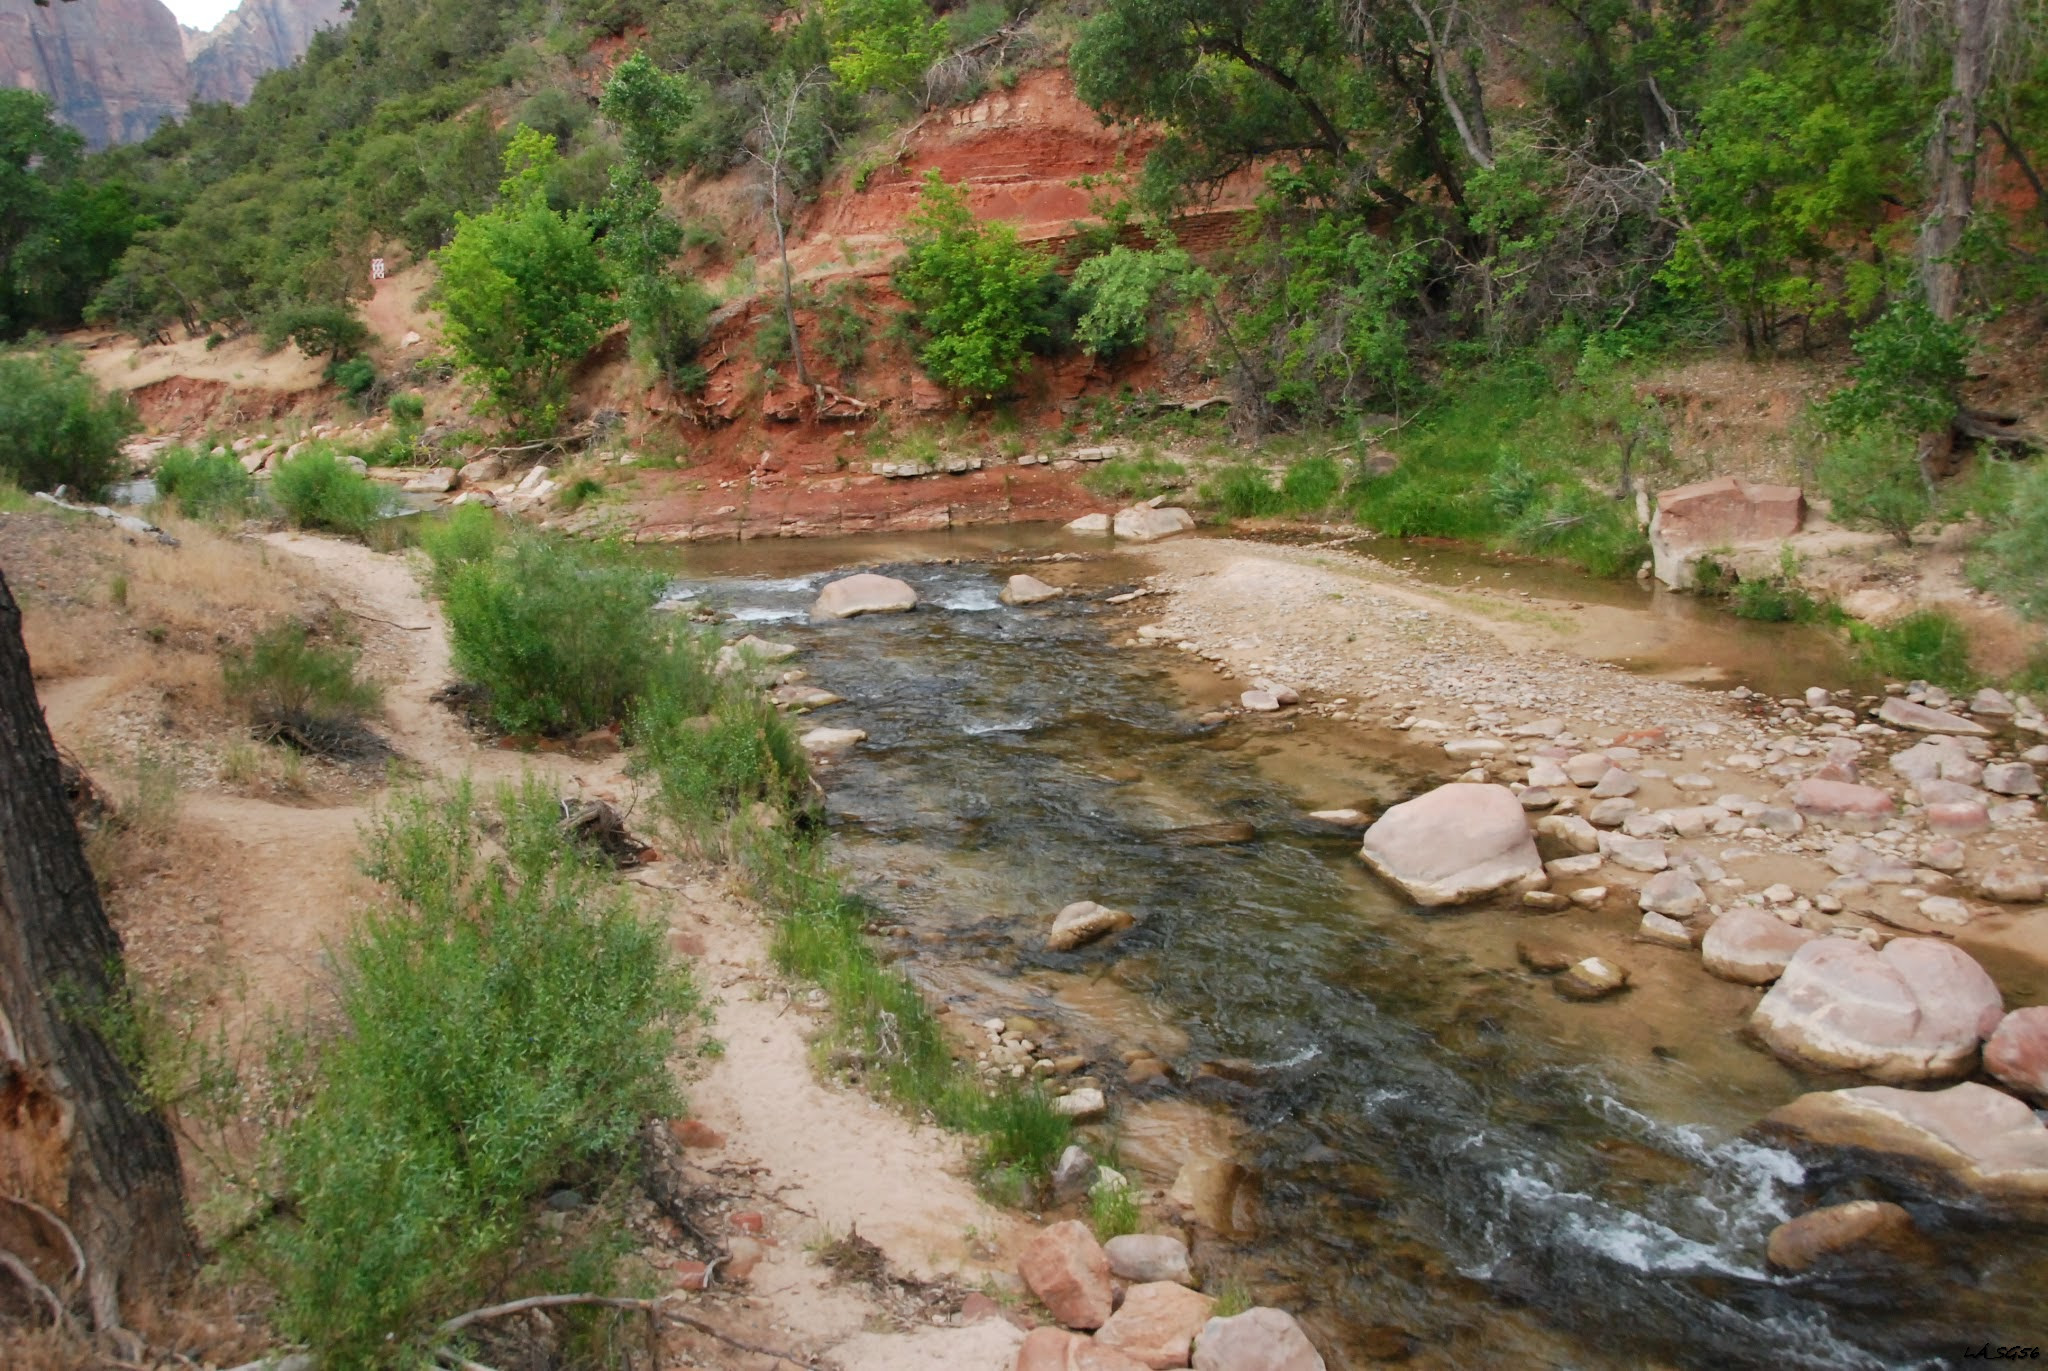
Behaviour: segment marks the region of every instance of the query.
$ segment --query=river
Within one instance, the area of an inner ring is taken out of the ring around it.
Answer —
[[[1345,1365],[1632,1367],[1895,1367],[1944,1365],[1980,1342],[2038,1341],[2045,1243],[1972,1228],[1952,1213],[1915,1208],[1951,1263],[1946,1269],[1813,1280],[1777,1278],[1761,1262],[1770,1228],[1811,1202],[1795,1159],[1741,1138],[1748,1124],[1805,1089],[1843,1083],[1804,1078],[1745,1043],[1737,1032],[1757,992],[1707,978],[1688,957],[1630,943],[1626,924],[1490,908],[1423,916],[1362,871],[1355,841],[1305,819],[1308,808],[1382,805],[1422,786],[1420,766],[1384,737],[1318,718],[1200,725],[1202,683],[1171,651],[1115,647],[1100,601],[1075,597],[1027,610],[1000,606],[996,593],[1009,570],[977,559],[1074,547],[1057,535],[1017,528],[915,539],[726,545],[675,553],[676,588],[755,633],[800,645],[813,682],[846,697],[817,721],[867,730],[868,740],[824,773],[837,853],[859,887],[910,929],[904,968],[936,998],[973,1015],[1030,1014],[1098,1064],[1121,1108],[1118,1154],[1149,1185],[1165,1187],[1185,1157],[1228,1146],[1247,1169],[1237,1232],[1197,1251],[1212,1270],[1300,1314]],[[1569,1004],[1516,965],[1516,939],[1550,932],[1634,967],[1636,988],[1612,1002]],[[869,564],[919,588],[919,612],[813,627],[803,614],[830,567]],[[1120,941],[1063,955],[1041,950],[1052,912],[1079,898],[1131,909],[1142,922]],[[1119,1055],[1145,1045],[1174,1061],[1180,1081],[1121,1088]],[[1249,821],[1257,842],[1186,847],[1168,829],[1221,820]],[[1756,655],[1810,672],[1826,651],[1792,629]],[[1143,564],[1112,554],[1077,568],[1090,588],[1129,587]],[[1545,594],[1650,596],[1543,572]],[[1463,564],[1440,555],[1435,575],[1467,575]]]

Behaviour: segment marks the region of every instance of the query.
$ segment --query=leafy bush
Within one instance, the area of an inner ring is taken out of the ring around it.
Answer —
[[[1044,254],[1019,242],[1014,227],[1003,220],[977,224],[961,188],[950,184],[934,169],[926,173],[919,208],[910,216],[904,254],[895,271],[896,289],[913,308],[915,325],[924,340],[917,353],[925,370],[944,386],[974,397],[990,398],[1006,390],[1023,368],[1032,341],[1047,334],[1043,279],[1050,269]]]
[[[1264,467],[1247,462],[1228,466],[1203,483],[1200,489],[1201,498],[1228,518],[1270,517],[1282,511],[1281,497]]]
[[[1186,467],[1178,461],[1141,453],[1135,457],[1116,457],[1095,465],[1081,477],[1082,486],[1100,495],[1127,500],[1141,500],[1175,487],[1186,474]]]
[[[365,357],[357,356],[331,362],[322,374],[352,400],[359,400],[375,386],[378,378],[374,363]]]
[[[1201,497],[1230,519],[1316,514],[1328,509],[1336,500],[1343,486],[1343,472],[1334,459],[1320,455],[1297,460],[1283,473],[1277,488],[1266,469],[1254,463],[1240,463],[1224,468],[1201,487]]]
[[[555,795],[532,780],[500,793],[494,807],[503,857],[486,855],[487,819],[465,785],[441,796],[406,795],[381,814],[368,831],[366,868],[389,894],[349,937],[340,955],[340,1031],[312,1047],[313,1091],[285,1132],[279,1151],[290,1215],[267,1232],[262,1261],[279,1294],[278,1327],[335,1366],[416,1366],[428,1359],[425,1339],[438,1319],[522,1285],[583,1254],[602,1262],[606,1233],[571,1229],[531,1251],[523,1274],[510,1264],[537,1229],[535,1200],[566,1178],[600,1180],[629,1164],[628,1146],[642,1122],[679,1106],[667,1066],[678,1016],[695,1005],[694,987],[668,960],[659,928],[639,918],[561,832]]]
[[[552,139],[523,128],[515,133],[506,152],[500,206],[487,214],[460,217],[453,241],[436,256],[441,272],[438,288],[448,342],[460,365],[486,390],[492,408],[526,429],[546,433],[557,427],[566,401],[569,374],[618,316],[610,274],[597,252],[591,224],[582,214],[565,215],[550,207],[546,197],[547,178],[559,159]]]
[[[1993,520],[1991,532],[1980,543],[1971,561],[1972,579],[2005,597],[2020,613],[2034,619],[2048,618],[2048,465],[2041,464],[2037,463],[2014,483],[2006,509]]]
[[[62,484],[84,498],[100,499],[121,472],[120,444],[137,426],[133,408],[125,398],[104,394],[83,369],[76,354],[66,349],[0,351],[0,474],[27,491],[51,491]]]
[[[926,70],[942,53],[946,38],[946,24],[934,18],[927,0],[827,0],[826,13],[833,40],[830,71],[847,88],[858,93],[878,89],[901,93],[915,89],[923,80]]]
[[[1895,681],[1922,680],[1955,689],[1971,687],[1978,679],[1970,663],[1968,632],[1960,622],[1940,610],[1925,610],[1912,613],[1887,626],[1852,624],[1849,632],[1859,660],[1873,673]]]
[[[1955,413],[1958,391],[1967,371],[1970,338],[1959,325],[1938,319],[1918,297],[1892,304],[1878,319],[1854,334],[1853,348],[1857,356],[1849,385],[1822,403],[1822,414],[1829,428],[1840,434],[1882,427],[1914,434],[1946,429]]]
[[[457,570],[470,563],[487,560],[508,542],[508,532],[498,516],[489,508],[480,504],[455,506],[445,517],[429,521],[422,529],[419,541],[432,566],[432,581],[436,593],[444,593]]]
[[[358,655],[345,647],[316,645],[304,624],[287,622],[260,633],[246,651],[230,653],[223,658],[223,685],[260,733],[283,738],[307,749],[326,751],[355,735],[364,716],[381,708],[381,688],[356,674]]]
[[[1847,525],[1880,529],[1907,546],[1915,529],[1936,514],[1934,499],[1916,461],[1914,438],[1902,429],[1884,424],[1857,428],[1829,438],[1817,464],[1816,477],[1823,493],[1829,497],[1834,518]]]
[[[669,647],[649,613],[667,581],[661,573],[625,563],[605,550],[535,537],[513,539],[503,554],[451,564],[444,593],[455,665],[465,679],[482,688],[489,716],[498,728],[514,734],[574,734],[621,719],[662,663]],[[473,537],[474,525],[463,526],[462,537]]]
[[[684,689],[664,688],[651,691],[634,712],[631,733],[636,749],[634,766],[653,775],[662,813],[687,830],[706,831],[757,800],[788,814],[801,806],[808,788],[808,762],[781,715],[750,690],[741,687],[711,700],[697,682],[683,682]]]
[[[203,454],[181,447],[168,450],[158,461],[154,477],[159,497],[174,502],[187,517],[205,519],[240,515],[248,509],[255,496],[255,481],[236,458],[226,455]]]
[[[1148,340],[1156,307],[1174,297],[1197,273],[1190,258],[1181,249],[1140,250],[1120,245],[1081,263],[1074,273],[1073,289],[1077,298],[1087,302],[1076,328],[1077,341],[1092,356],[1112,356],[1136,348]]]
[[[292,342],[308,357],[326,356],[338,360],[356,355],[369,340],[369,330],[353,308],[346,305],[328,305],[300,302],[278,309],[265,317],[262,327],[262,342],[267,350],[274,351]]]
[[[400,498],[393,492],[352,469],[329,446],[317,445],[278,467],[270,483],[271,495],[294,527],[328,530],[360,538],[397,508]]]

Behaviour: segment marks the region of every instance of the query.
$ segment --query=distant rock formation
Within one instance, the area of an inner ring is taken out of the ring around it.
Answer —
[[[245,103],[262,75],[288,65],[305,52],[316,31],[344,23],[343,0],[245,0],[208,34],[185,29],[190,75],[190,98],[195,102]]]
[[[77,129],[94,149],[139,140],[168,118],[183,116],[192,100],[245,102],[261,75],[297,60],[319,29],[345,22],[342,0],[246,0],[209,34],[182,28],[162,0],[95,0],[39,6],[32,0],[0,0],[0,86],[32,88],[50,97],[61,120]]]
[[[77,129],[94,148],[141,139],[167,118],[183,114],[189,102],[187,68],[178,21],[160,0],[95,0],[38,7],[32,0],[0,0],[0,84],[37,90],[50,97],[60,119]]]

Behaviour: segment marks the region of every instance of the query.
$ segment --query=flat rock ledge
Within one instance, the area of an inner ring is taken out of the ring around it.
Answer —
[[[1808,1093],[1767,1115],[1753,1131],[1763,1140],[1788,1147],[1826,1172],[1838,1169],[1845,1175],[1867,1170],[1938,1198],[1970,1200],[2038,1222],[2048,1219],[2048,1129],[2024,1102],[1988,1086],[1969,1081],[1937,1092],[1870,1086]]]

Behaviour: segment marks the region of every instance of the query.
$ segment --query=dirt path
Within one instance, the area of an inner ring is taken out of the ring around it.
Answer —
[[[693,964],[716,1013],[705,1034],[724,1049],[707,1071],[680,1060],[693,1115],[724,1135],[720,1146],[687,1153],[701,1180],[766,1214],[767,1255],[750,1282],[693,1297],[692,1313],[752,1342],[796,1350],[846,1371],[1010,1371],[1022,1334],[999,1318],[961,1327],[909,1327],[899,1298],[832,1278],[813,1250],[854,1230],[881,1249],[893,1271],[972,1286],[1009,1278],[1017,1221],[983,1203],[969,1179],[961,1139],[914,1123],[861,1093],[820,1083],[810,1060],[818,1016],[769,966],[761,914],[725,889],[718,870],[671,859],[635,873],[649,905]],[[132,956],[142,968],[207,966],[206,993],[235,1025],[316,1001],[330,974],[329,952],[375,890],[356,870],[360,828],[378,801],[310,807],[199,790],[183,797],[179,856],[155,877],[127,931]],[[393,748],[430,778],[509,781],[538,770],[559,787],[632,802],[620,759],[515,753],[483,745],[430,696],[452,677],[445,622],[406,561],[353,543],[299,534],[274,534],[264,541],[299,561],[360,629],[366,657],[386,689],[385,731]],[[44,701],[59,736],[78,728],[106,687],[102,677],[54,682]],[[696,1366],[741,1367],[770,1364],[705,1339]]]

